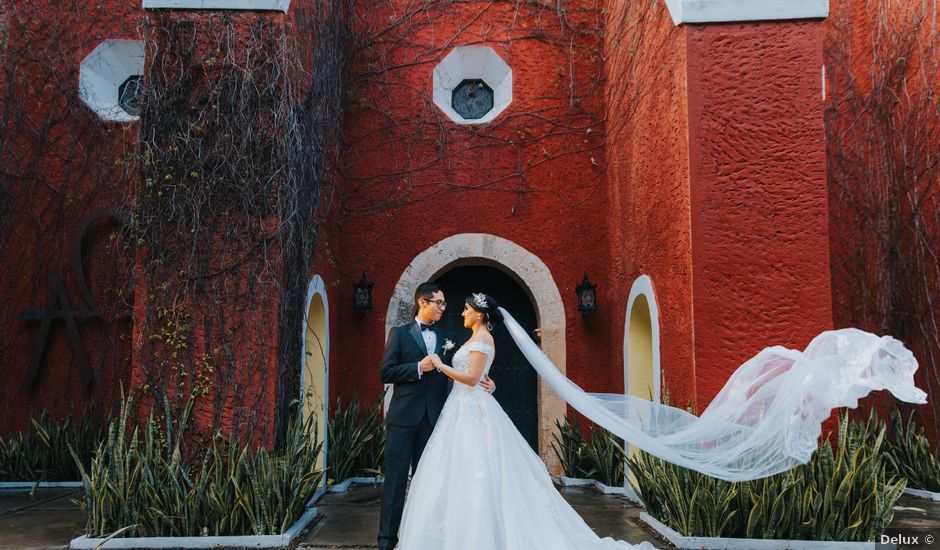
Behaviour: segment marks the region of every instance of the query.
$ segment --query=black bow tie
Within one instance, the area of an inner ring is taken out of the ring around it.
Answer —
[[[421,331],[433,331],[434,329],[432,325],[427,325],[419,322],[418,324]]]

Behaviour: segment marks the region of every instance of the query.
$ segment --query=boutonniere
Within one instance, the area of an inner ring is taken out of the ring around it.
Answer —
[[[454,348],[455,345],[453,341],[449,339],[445,339],[442,347],[442,351],[445,355],[447,353]]]

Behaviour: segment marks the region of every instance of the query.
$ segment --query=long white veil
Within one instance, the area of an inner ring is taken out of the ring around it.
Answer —
[[[913,355],[900,341],[888,336],[879,337],[857,329],[844,329],[825,332],[814,338],[803,352],[776,346],[767,348],[737,368],[710,405],[698,417],[684,410],[621,394],[587,393],[559,372],[528,334],[505,309],[499,308],[511,336],[535,370],[569,405],[594,422],[633,445],[667,461],[727,481],[749,480],[776,474],[808,461],[816,449],[822,423],[835,407],[856,407],[859,399],[876,390],[886,389],[899,399],[911,403],[926,403],[926,394],[914,385],[914,374],[918,365]]]

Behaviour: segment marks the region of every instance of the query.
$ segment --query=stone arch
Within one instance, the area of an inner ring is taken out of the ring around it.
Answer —
[[[509,240],[491,234],[465,233],[447,237],[418,254],[402,274],[395,287],[387,310],[385,328],[387,334],[392,327],[409,322],[412,318],[413,293],[418,284],[432,279],[446,271],[462,265],[488,265],[501,270],[516,280],[528,294],[535,308],[543,351],[562,373],[566,373],[565,313],[561,295],[548,267],[536,256],[521,246]],[[556,420],[563,422],[567,404],[540,378],[538,393],[539,427],[539,447],[542,458],[552,473],[560,473],[560,467],[551,446]]]

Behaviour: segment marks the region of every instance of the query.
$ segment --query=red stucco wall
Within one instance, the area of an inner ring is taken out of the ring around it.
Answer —
[[[820,21],[792,22],[691,26],[684,27],[687,36],[692,247],[696,381],[700,406],[708,403],[737,365],[768,345],[781,344],[802,349],[815,334],[832,328],[829,270],[828,210],[821,82],[822,50],[822,26]]]
[[[123,161],[134,148],[136,126],[103,122],[79,100],[79,63],[105,38],[135,38],[139,6],[129,3],[17,2],[5,6],[0,21],[0,72],[4,73],[3,94],[4,108],[0,113],[0,237],[0,263],[3,267],[0,287],[0,433],[27,427],[29,416],[45,409],[55,416],[81,411],[86,402],[95,402],[100,410],[108,408],[115,400],[121,381],[127,382],[129,351],[129,320],[117,321],[110,316],[122,308],[122,299],[116,294],[129,279],[119,260],[111,226],[96,224],[86,235],[83,251],[85,275],[95,300],[106,310],[107,319],[77,319],[80,338],[96,380],[89,390],[82,383],[62,319],[55,321],[38,380],[27,392],[20,391],[31,353],[38,343],[40,322],[20,320],[23,309],[46,309],[53,292],[48,273],[59,270],[63,275],[67,296],[73,309],[87,309],[76,283],[75,266],[69,256],[69,240],[79,221],[99,208],[115,208],[122,203],[125,185]]]

